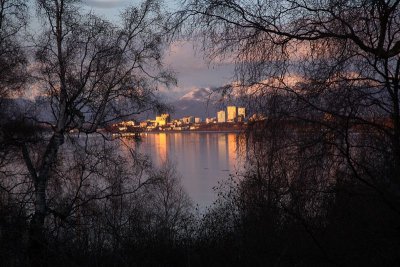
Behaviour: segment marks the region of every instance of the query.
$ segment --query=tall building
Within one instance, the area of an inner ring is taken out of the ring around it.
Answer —
[[[160,116],[156,116],[156,122],[159,126],[163,126],[170,122],[170,115],[168,114],[161,114]]]
[[[246,115],[245,108],[243,107],[239,107],[238,109],[238,113],[237,122],[244,122],[245,120]]]
[[[238,116],[243,116],[244,119],[246,116],[246,112],[244,107],[239,107],[238,110]]]
[[[232,122],[236,121],[237,117],[237,107],[235,106],[228,106],[227,109],[227,120],[228,122]]]
[[[217,119],[218,123],[221,123],[226,122],[226,112],[222,110],[218,112],[217,113]]]

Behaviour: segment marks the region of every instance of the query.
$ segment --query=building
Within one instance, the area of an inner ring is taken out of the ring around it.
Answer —
[[[183,124],[188,124],[189,122],[189,117],[183,117],[181,120]]]
[[[238,113],[237,122],[244,122],[245,120],[246,115],[245,108],[241,107],[238,108]]]
[[[168,114],[161,114],[160,116],[156,116],[156,118],[155,122],[156,122],[158,126],[164,126],[168,123],[170,122],[170,115]]]
[[[237,120],[237,107],[235,106],[228,106],[227,109],[227,121],[229,122],[233,122]]]
[[[239,107],[238,110],[238,117],[241,116],[244,118],[246,117],[246,111],[244,107]]]
[[[197,123],[201,123],[202,122],[201,118],[197,117],[195,117],[194,121],[197,125]]]
[[[206,118],[205,122],[208,124],[210,123],[214,123],[218,120],[214,117],[212,118]]]
[[[218,123],[222,123],[226,122],[226,112],[222,110],[218,112],[217,115],[217,119]]]
[[[185,124],[193,123],[195,122],[195,118],[192,116],[188,116],[190,117],[186,117],[182,118],[182,122]]]

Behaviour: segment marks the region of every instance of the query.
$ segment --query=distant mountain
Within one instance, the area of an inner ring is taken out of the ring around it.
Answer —
[[[211,95],[212,97],[213,92],[211,89],[207,88],[196,88],[186,94],[179,99],[181,101],[193,101],[191,100],[198,101],[202,101],[210,99]]]
[[[218,102],[220,95],[216,93],[212,90],[208,88],[196,88],[183,96],[178,100],[171,103],[174,108],[173,118],[181,118],[187,116],[192,116],[199,117],[203,119],[207,117],[216,117],[216,113],[219,105]]]

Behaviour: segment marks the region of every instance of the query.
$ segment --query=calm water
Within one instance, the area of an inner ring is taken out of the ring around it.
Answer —
[[[167,159],[176,164],[178,172],[182,176],[181,180],[182,184],[194,203],[202,207],[212,204],[216,197],[213,188],[218,182],[228,178],[229,174],[233,174],[240,171],[244,159],[243,146],[240,145],[243,138],[238,134],[234,133],[189,133],[147,133],[143,135],[143,139],[138,146],[139,151],[150,155],[155,165],[160,165]]]

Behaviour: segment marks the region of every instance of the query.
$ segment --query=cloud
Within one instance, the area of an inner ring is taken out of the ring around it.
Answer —
[[[178,80],[178,86],[169,91],[170,97],[178,98],[195,88],[219,87],[232,81],[234,66],[232,62],[224,62],[207,64],[206,56],[199,50],[196,51],[192,42],[180,41],[181,42],[176,42],[170,46],[166,54],[165,64],[170,67],[176,72]]]
[[[119,7],[125,4],[126,2],[126,0],[84,0],[84,3],[89,6],[97,8],[114,8]]]

